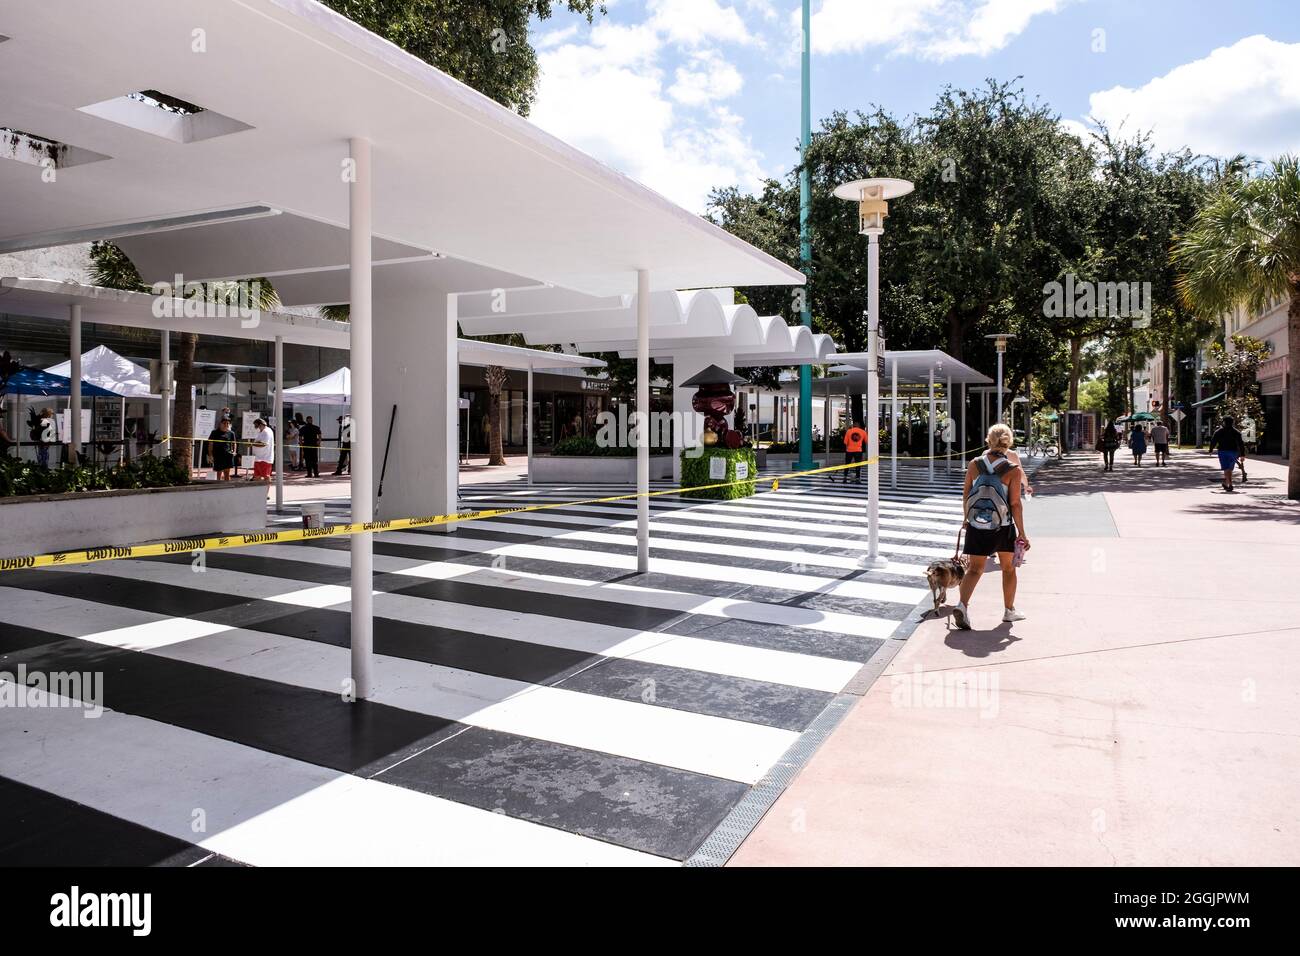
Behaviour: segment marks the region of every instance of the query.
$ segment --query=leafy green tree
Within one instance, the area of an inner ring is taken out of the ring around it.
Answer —
[[[813,187],[811,216],[814,273],[807,291],[817,330],[831,333],[846,351],[866,348],[867,242],[858,232],[856,208],[832,195],[836,184],[870,176],[896,176],[916,182],[916,192],[893,202],[882,243],[881,296],[882,328],[891,349],[941,347],[976,366],[990,367],[994,356],[983,334],[1004,329],[1021,333],[1007,370],[1014,387],[1051,358],[1059,344],[1043,334],[1042,287],[1084,256],[1094,213],[1094,166],[1089,150],[1060,127],[1057,116],[1042,104],[1028,101],[1017,84],[992,82],[976,91],[944,90],[929,114],[903,122],[883,111],[832,114],[815,134],[807,156]],[[797,263],[798,172],[795,168],[784,181],[768,181],[758,196],[746,196],[733,189],[714,192],[711,217],[725,228],[788,263]],[[762,310],[793,314],[787,291],[742,290]]]
[[[530,18],[548,19],[557,7],[584,16],[590,23],[597,12],[605,14],[605,4],[592,0],[324,0],[327,6],[500,103],[526,115],[534,100],[538,76],[537,53],[528,41]]]
[[[1172,258],[1180,272],[1179,289],[1188,307],[1205,315],[1219,316],[1241,303],[1258,312],[1280,298],[1288,302],[1288,353],[1294,372],[1289,377],[1288,411],[1288,444],[1290,451],[1287,497],[1300,501],[1300,377],[1294,371],[1300,351],[1300,159],[1290,154],[1275,160],[1264,172],[1252,176],[1235,169],[1197,213],[1189,230],[1177,241]]]
[[[1206,369],[1207,373],[1225,392],[1221,413],[1238,421],[1248,418],[1256,422],[1257,436],[1262,437],[1264,429],[1263,407],[1258,394],[1258,372],[1261,365],[1268,357],[1271,350],[1265,342],[1249,336],[1236,335],[1231,338],[1232,350],[1219,343],[1214,343],[1209,350],[1209,364]]]

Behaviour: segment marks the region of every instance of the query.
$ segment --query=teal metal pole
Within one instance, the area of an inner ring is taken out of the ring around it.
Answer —
[[[809,221],[811,197],[810,171],[807,165],[807,155],[811,138],[810,93],[810,0],[803,0],[802,8],[801,105],[800,237],[801,268],[806,276],[810,276],[812,255]],[[800,365],[799,443],[798,470],[812,469],[812,371],[810,365]],[[801,316],[802,324],[811,328],[812,320],[809,296],[805,286]]]

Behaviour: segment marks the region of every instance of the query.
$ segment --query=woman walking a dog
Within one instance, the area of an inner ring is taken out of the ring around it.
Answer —
[[[1001,567],[1004,610],[1003,624],[1024,620],[1024,615],[1016,610],[1017,569],[1030,545],[1025,533],[1022,497],[1023,469],[1008,457],[1014,438],[1008,425],[998,423],[989,429],[986,439],[987,451],[970,462],[966,471],[963,495],[963,511],[966,521],[963,531],[965,540],[963,552],[967,558],[967,569],[960,584],[960,601],[952,613],[959,629],[971,629],[968,604],[983,573],[987,559],[996,552]]]

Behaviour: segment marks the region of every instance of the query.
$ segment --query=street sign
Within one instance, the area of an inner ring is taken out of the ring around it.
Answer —
[[[1186,415],[1181,409],[1177,409],[1169,414],[1175,421],[1180,423],[1185,419]]]

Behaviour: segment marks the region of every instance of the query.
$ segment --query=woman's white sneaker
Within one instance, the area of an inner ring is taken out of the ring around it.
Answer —
[[[1012,623],[1025,620],[1025,615],[1013,608],[1006,608],[1002,619],[1003,623]]]
[[[962,603],[958,603],[954,608],[953,613],[953,617],[958,628],[963,630],[967,630],[971,629],[966,605]]]

